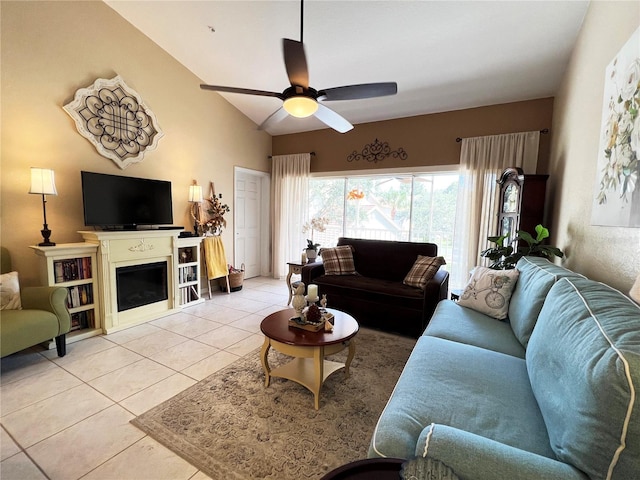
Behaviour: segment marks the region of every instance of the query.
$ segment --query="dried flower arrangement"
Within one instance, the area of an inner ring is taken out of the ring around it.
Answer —
[[[206,199],[207,204],[206,211],[208,218],[201,226],[202,232],[206,235],[220,235],[227,224],[226,220],[224,218],[225,213],[231,212],[228,205],[222,203],[222,194],[215,194],[214,184],[210,181],[210,197]]]

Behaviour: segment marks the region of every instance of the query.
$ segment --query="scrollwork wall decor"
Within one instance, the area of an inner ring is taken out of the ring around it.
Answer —
[[[381,142],[376,138],[374,142],[364,146],[360,153],[354,150],[347,158],[348,162],[363,160],[374,163],[381,161],[388,157],[398,158],[401,160],[405,160],[408,158],[408,154],[402,147],[392,151],[391,148],[387,142]]]
[[[111,79],[97,79],[90,87],[78,89],[73,100],[62,108],[74,119],[78,132],[92,143],[101,155],[112,160],[122,169],[134,163],[142,162],[145,152],[155,149],[159,139],[164,135],[159,127],[155,116],[136,91],[130,88],[119,75]]]

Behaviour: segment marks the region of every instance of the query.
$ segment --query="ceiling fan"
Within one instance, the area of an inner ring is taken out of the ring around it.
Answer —
[[[343,86],[317,90],[309,86],[309,78],[305,51],[303,41],[303,20],[304,0],[301,0],[301,22],[300,41],[283,38],[283,48],[284,62],[290,84],[282,93],[268,91],[212,85],[200,84],[201,88],[207,90],[263,96],[276,97],[283,101],[283,105],[273,113],[258,127],[261,131],[281,121],[289,115],[300,118],[304,118],[313,115],[328,126],[341,133],[345,133],[353,128],[352,124],[336,112],[323,105],[320,101],[330,101],[364,99],[397,94],[397,84],[393,82],[372,83]]]

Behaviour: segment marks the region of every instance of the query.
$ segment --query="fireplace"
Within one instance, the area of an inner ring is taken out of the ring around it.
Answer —
[[[80,232],[87,243],[98,245],[97,257],[101,305],[101,319],[104,333],[111,333],[174,313],[179,312],[180,298],[176,280],[178,269],[178,231],[157,229],[140,231],[84,231]]]
[[[166,300],[168,299],[167,275],[167,262],[162,261],[160,262],[148,263],[116,268],[117,311],[120,312]]]

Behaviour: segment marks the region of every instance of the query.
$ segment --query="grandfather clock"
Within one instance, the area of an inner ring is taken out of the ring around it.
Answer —
[[[543,222],[546,187],[546,183],[549,175],[524,174],[521,168],[511,167],[504,170],[497,181],[500,191],[498,222],[498,236],[505,235],[510,239],[505,241],[505,245],[515,238],[518,230],[523,230],[535,236],[535,227]]]

